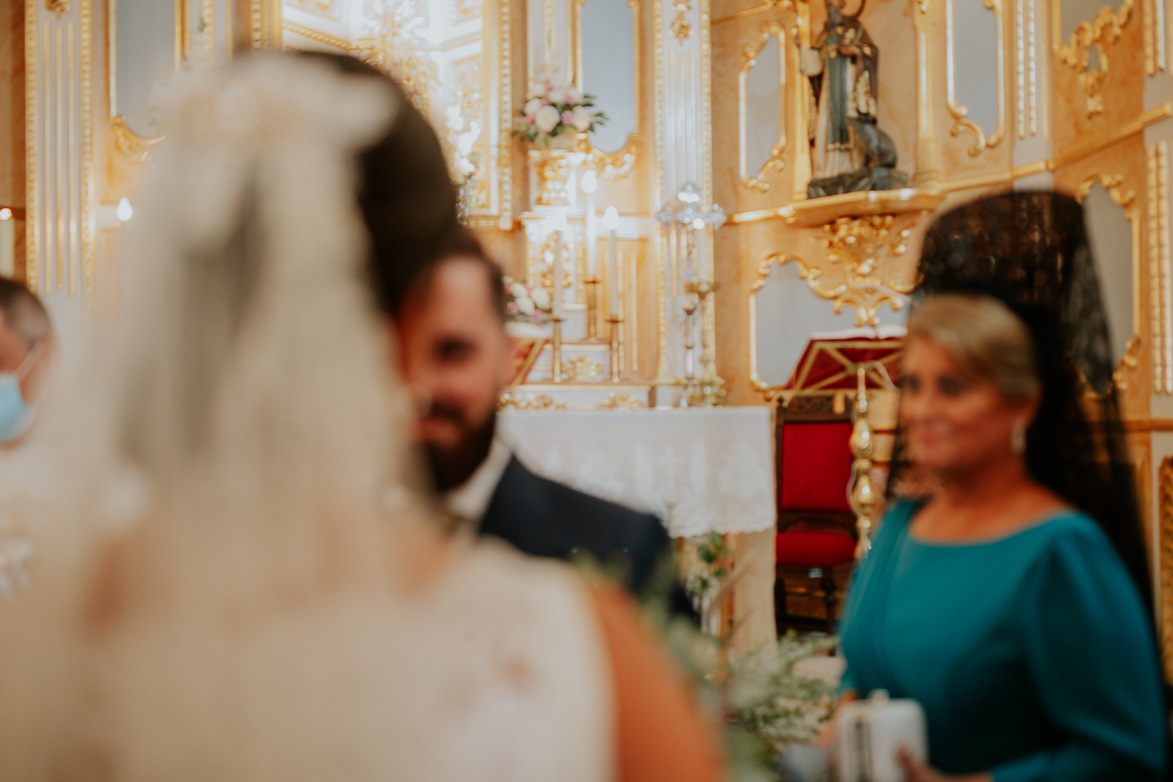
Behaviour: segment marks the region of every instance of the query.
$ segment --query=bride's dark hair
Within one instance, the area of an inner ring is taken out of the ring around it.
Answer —
[[[317,52],[303,52],[299,56],[329,63],[345,73],[381,80],[394,96],[397,107],[396,118],[386,134],[361,153],[360,160],[361,185],[358,195],[360,211],[369,233],[371,258],[370,273],[380,308],[394,315],[411,285],[462,237],[475,245],[476,241],[458,222],[456,189],[450,178],[442,148],[436,133],[423,115],[411,102],[405,90],[392,77],[372,66],[353,57]]]
[[[1133,471],[1126,457],[1108,327],[1081,205],[1071,196],[1048,191],[1009,192],[982,198],[949,211],[936,219],[924,238],[915,304],[936,293],[986,294],[1006,304],[1028,327],[1033,340],[1042,390],[1039,410],[1027,433],[1026,462],[1033,478],[1094,519],[1103,528],[1134,580],[1147,606],[1152,607],[1152,592]],[[900,486],[899,475],[893,474],[890,486]],[[894,472],[901,470],[901,460],[895,461]]]

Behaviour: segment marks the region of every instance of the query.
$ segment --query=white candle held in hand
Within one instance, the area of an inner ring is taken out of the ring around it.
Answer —
[[[5,208],[0,210],[0,276],[11,279],[15,273],[15,223],[11,209]]]
[[[617,210],[612,206],[607,209],[603,220],[604,226],[609,231],[609,265],[608,269],[609,275],[610,311],[612,319],[618,317],[619,308],[618,289],[619,264],[617,246],[617,229],[619,225],[619,218]]]

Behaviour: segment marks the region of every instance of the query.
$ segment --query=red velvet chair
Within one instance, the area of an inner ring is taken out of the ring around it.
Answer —
[[[776,537],[775,609],[779,629],[787,628],[835,630],[840,592],[846,584],[855,561],[856,532],[855,518],[847,499],[853,458],[849,446],[852,424],[849,412],[835,412],[832,396],[797,397],[791,398],[789,405],[779,404],[776,435],[778,480],[778,533]],[[788,597],[821,597],[826,617],[806,616],[789,611]]]

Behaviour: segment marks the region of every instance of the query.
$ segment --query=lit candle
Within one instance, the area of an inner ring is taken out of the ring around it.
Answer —
[[[121,225],[119,231],[119,255],[124,271],[126,267],[125,260],[127,256],[127,236],[128,232],[127,225],[133,215],[133,209],[131,204],[127,198],[123,197],[119,203],[116,213]]]
[[[560,318],[562,314],[563,272],[563,233],[566,228],[566,215],[559,210],[554,221],[555,244],[553,261],[554,265],[552,276],[553,284],[552,306],[554,318]]]
[[[0,209],[0,276],[11,279],[15,273],[15,229],[12,211],[8,208]]]
[[[619,217],[616,209],[612,206],[607,209],[603,220],[604,226],[609,231],[609,276],[610,310],[612,319],[618,317],[618,281],[619,267],[617,247],[617,229],[619,225]]]
[[[587,275],[595,279],[597,275],[596,220],[594,196],[598,184],[595,172],[589,170],[583,174],[581,185],[586,196],[585,203],[585,218],[587,262]]]

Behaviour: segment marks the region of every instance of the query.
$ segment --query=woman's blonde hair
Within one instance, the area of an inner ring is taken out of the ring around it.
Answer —
[[[908,322],[908,338],[919,337],[939,345],[957,362],[976,375],[993,383],[1009,399],[1023,399],[1039,395],[1042,389],[1033,340],[1028,326],[1007,306],[993,297],[983,295],[950,293],[930,296],[915,308]]]

